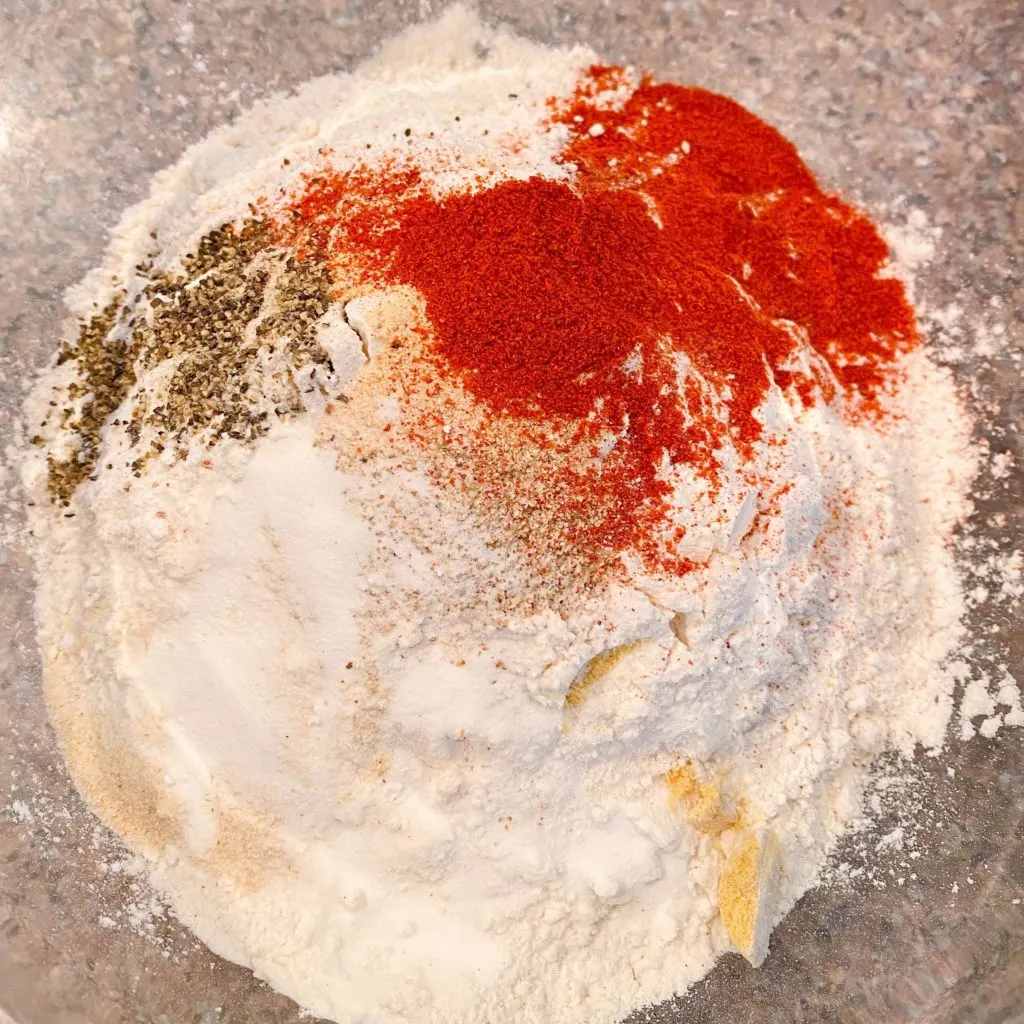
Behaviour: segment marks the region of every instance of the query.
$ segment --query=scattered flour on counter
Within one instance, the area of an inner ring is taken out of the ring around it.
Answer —
[[[1014,458],[1012,453],[1006,452],[996,453],[992,458],[992,463],[991,470],[993,478],[997,480],[1006,480],[1010,477],[1014,464]]]
[[[1020,689],[1013,678],[1005,673],[993,680],[986,674],[972,680],[966,686],[962,695],[959,711],[960,721],[959,734],[961,739],[969,739],[976,734],[990,739],[1004,726],[1024,726],[1024,710],[1022,706]],[[976,718],[983,719],[976,726],[972,720]]]
[[[161,896],[136,895],[98,924],[156,930],[169,906],[213,951],[245,965],[312,1012],[340,1022],[607,1024],[686,989],[732,949],[760,963],[772,928],[822,875],[835,842],[909,773],[869,776],[876,759],[942,748],[961,682],[960,736],[1024,723],[1017,685],[1005,674],[972,679],[953,661],[972,599],[954,559],[953,534],[968,514],[979,454],[953,380],[920,346],[899,352],[877,416],[855,417],[840,400],[802,403],[775,385],[756,411],[766,439],[744,453],[728,436],[715,451],[722,470],[715,486],[676,467],[662,467],[681,546],[695,568],[667,575],[626,551],[612,576],[596,581],[554,543],[535,560],[523,538],[544,530],[532,492],[515,511],[528,525],[504,522],[492,503],[514,479],[548,479],[507,422],[494,422],[485,447],[467,390],[434,373],[407,376],[432,335],[429,305],[408,285],[361,288],[355,257],[326,266],[277,246],[253,211],[279,210],[330,161],[350,169],[409,170],[435,199],[508,181],[572,182],[575,169],[560,158],[572,129],[551,119],[551,98],[571,97],[596,57],[586,49],[545,50],[455,9],[399,38],[353,75],[325,77],[263,104],[189,151],[120,222],[107,259],[69,297],[83,333],[47,370],[25,405],[31,451],[23,463],[40,568],[38,607],[46,696],[74,780],[95,811],[125,839]],[[934,238],[918,214],[894,236],[894,271],[906,277],[930,254]],[[684,410],[723,403],[681,358],[677,388],[657,397]],[[826,374],[795,325],[792,375]],[[898,825],[874,845],[914,860],[914,834]],[[624,78],[605,86],[610,110],[629,103]],[[422,423],[444,420],[434,444],[419,441]],[[613,458],[624,437],[610,433],[598,458]],[[26,821],[34,810],[19,796],[8,811]],[[674,161],[701,157],[682,145]]]
[[[91,862],[104,880],[102,893],[92,887],[90,896],[101,910],[96,919],[101,928],[125,930],[156,944],[166,958],[172,955],[172,939],[163,925],[168,917],[169,905],[151,886],[144,858],[126,852],[118,838],[99,825],[85,823],[58,799],[42,795],[38,778],[30,771],[15,773],[19,780],[10,791],[5,805],[0,805],[0,820],[13,821],[31,831],[42,862],[57,861],[72,856]]]

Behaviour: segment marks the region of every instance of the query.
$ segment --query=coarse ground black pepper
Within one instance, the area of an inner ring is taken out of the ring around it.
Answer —
[[[58,366],[73,360],[77,373],[51,414],[59,412],[58,437],[71,453],[48,456],[50,494],[55,503],[66,507],[82,481],[95,475],[102,446],[102,429],[120,409],[132,446],[128,468],[139,478],[150,460],[172,450],[177,459],[184,458],[192,441],[201,434],[209,448],[225,437],[248,442],[266,433],[273,417],[289,417],[304,408],[293,374],[311,364],[333,371],[328,355],[317,339],[317,325],[331,303],[328,269],[315,260],[301,260],[274,245],[262,221],[249,218],[239,225],[227,224],[205,234],[177,268],[152,275],[152,263],[139,264],[135,273],[147,282],[130,296],[121,289],[103,310],[81,324],[77,337],[63,345],[57,357]],[[140,371],[151,371],[165,362],[173,365],[161,386],[136,390]],[[253,372],[267,358],[274,364],[271,373]],[[45,437],[38,433],[32,441],[45,445]]]

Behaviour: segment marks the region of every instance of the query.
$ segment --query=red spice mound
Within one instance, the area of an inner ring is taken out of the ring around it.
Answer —
[[[870,401],[886,381],[893,358],[918,342],[913,311],[898,280],[878,277],[889,252],[871,220],[834,196],[824,194],[790,142],[731,99],[700,89],[643,81],[618,108],[603,101],[602,91],[622,80],[622,69],[594,66],[569,103],[555,105],[555,118],[572,127],[573,137],[562,156],[579,167],[578,186],[585,190],[622,189],[641,191],[654,201],[670,247],[683,263],[701,263],[739,282],[766,320],[784,319],[805,331],[813,349],[825,358],[841,386]],[[785,388],[793,379],[769,357],[776,382]],[[594,125],[601,125],[601,135],[589,134]],[[729,320],[728,308],[716,311]]]
[[[477,194],[453,196],[440,203],[424,196],[409,203],[399,226],[384,239],[392,254],[391,273],[421,290],[441,344],[439,351],[464,378],[474,393],[492,403],[525,411],[534,408],[553,415],[583,416],[593,407],[594,397],[608,391],[608,373],[614,373],[638,343],[656,333],[663,318],[664,294],[652,272],[651,256],[659,249],[659,232],[639,195],[629,192],[579,195],[566,185],[536,178],[507,182]],[[579,378],[587,373],[595,375],[584,384]]]
[[[415,169],[317,177],[293,203],[285,228],[290,242],[325,255],[353,247],[370,257],[384,283],[413,285],[422,294],[435,335],[434,358],[494,414],[578,425],[576,439],[593,453],[599,440],[618,434],[614,455],[579,472],[581,485],[616,512],[595,538],[600,548],[645,548],[668,495],[664,463],[691,465],[714,485],[719,463],[714,452],[728,439],[745,456],[763,432],[757,411],[774,385],[805,405],[846,393],[854,410],[872,414],[896,356],[917,343],[913,312],[898,281],[878,276],[888,250],[870,220],[837,198],[824,194],[790,142],[735,102],[707,91],[644,80],[634,89],[622,69],[594,66],[568,101],[551,100],[551,119],[571,133],[559,160],[576,168],[569,183],[533,178],[437,199],[421,189]]]

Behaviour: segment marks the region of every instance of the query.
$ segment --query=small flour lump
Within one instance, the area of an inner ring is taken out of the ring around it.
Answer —
[[[56,359],[27,402],[27,420],[41,431],[25,467],[41,566],[38,606],[47,698],[73,778],[96,811],[147,859],[153,882],[210,949],[251,969],[312,1012],[340,1022],[609,1024],[694,983],[729,949],[761,962],[773,926],[818,877],[827,854],[857,808],[873,756],[941,746],[953,701],[943,662],[960,637],[964,603],[949,546],[974,469],[968,422],[949,378],[918,348],[899,357],[899,386],[882,398],[885,416],[853,420],[834,404],[796,405],[776,388],[758,411],[768,437],[749,469],[723,447],[721,484],[712,491],[684,474],[673,482],[672,502],[699,570],[665,576],[632,562],[607,586],[559,590],[438,482],[437,459],[379,439],[385,426],[400,430],[430,395],[394,386],[431,325],[415,289],[385,286],[354,296],[338,293],[268,246],[242,268],[235,254],[257,236],[220,230],[292,185],[323,154],[372,160],[398,143],[438,194],[501,179],[571,178],[558,156],[567,132],[548,123],[549,97],[569,96],[594,55],[584,49],[549,50],[490,28],[456,8],[398,39],[352,75],[326,77],[264,104],[187,152],[117,227],[107,262],[72,293],[72,310],[96,325],[100,358],[132,328],[117,311],[132,300],[184,309],[176,334],[153,327],[141,354],[94,431],[95,464],[86,468],[49,404],[55,394],[85,435],[89,413],[78,379],[83,359]],[[216,387],[244,396],[199,430],[179,372],[193,357],[180,338],[217,336],[199,303],[222,276],[253,308],[240,337],[247,361]],[[751,477],[775,482],[772,515],[762,509]],[[52,507],[53,466],[68,464],[73,477]],[[440,381],[451,411],[471,416],[456,385]],[[177,438],[138,458],[159,427]],[[417,137],[403,138],[413,110]]]

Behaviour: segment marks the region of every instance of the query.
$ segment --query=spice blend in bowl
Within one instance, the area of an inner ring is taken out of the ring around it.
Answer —
[[[70,296],[82,326],[61,348],[26,403],[32,447],[25,465],[40,563],[39,614],[47,699],[73,777],[92,807],[147,861],[152,881],[202,940],[318,1014],[342,1022],[610,1022],[689,987],[727,950],[761,963],[774,925],[817,879],[842,830],[856,817],[875,757],[941,747],[954,702],[948,658],[961,636],[965,600],[950,545],[975,469],[969,421],[948,375],[931,360],[885,241],[867,215],[823,189],[785,137],[730,99],[599,64],[590,51],[543,49],[456,9],[396,40],[353,75],[325,77],[262,105],[188,152],[121,221],[106,262]]]

